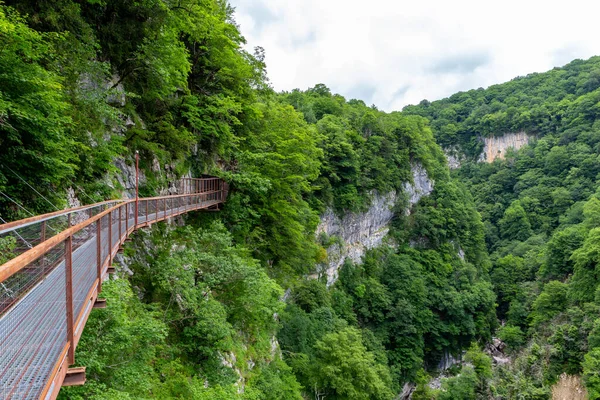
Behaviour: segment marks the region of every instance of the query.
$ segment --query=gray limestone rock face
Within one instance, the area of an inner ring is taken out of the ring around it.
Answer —
[[[68,187],[66,195],[67,195],[67,200],[68,208],[72,208],[79,207],[82,205],[79,199],[76,195],[74,190],[72,187]]]
[[[523,132],[507,133],[501,136],[488,137],[484,138],[484,149],[478,161],[492,163],[496,158],[504,159],[507,150],[510,148],[517,150],[529,143],[531,137],[527,133],[522,131]]]
[[[394,191],[385,195],[374,194],[372,203],[367,211],[360,213],[349,213],[340,218],[329,208],[322,216],[316,232],[317,236],[324,233],[328,236],[337,236],[343,241],[342,245],[336,243],[328,248],[328,263],[325,270],[328,285],[334,284],[338,277],[338,271],[347,257],[353,261],[359,263],[366,250],[379,246],[389,231],[388,224],[394,215],[392,209],[397,199],[397,195]]]
[[[465,159],[464,155],[458,146],[450,146],[452,147],[444,148],[443,150],[448,162],[449,169],[455,169],[460,168],[462,164]]]
[[[331,245],[327,250],[328,260],[319,272],[326,274],[328,287],[338,279],[339,270],[347,257],[354,262],[359,263],[367,250],[380,246],[389,231],[389,224],[394,215],[393,209],[399,196],[395,191],[386,194],[372,193],[372,201],[370,207],[365,212],[357,213],[349,213],[340,218],[334,213],[333,209],[328,208],[322,216],[316,231],[317,236],[324,234],[338,237],[340,241]],[[418,164],[412,165],[413,183],[405,183],[404,188],[408,196],[410,207],[417,203],[421,197],[429,194],[433,191],[434,183],[428,176],[424,168]]]
[[[116,158],[113,162],[120,172],[116,174],[116,178],[119,183],[123,188],[123,193],[125,197],[130,198],[135,198],[136,175],[136,171],[135,164],[130,165],[122,158]],[[146,178],[144,172],[140,169],[139,178],[139,182],[141,186],[145,182]]]
[[[434,188],[434,181],[430,179],[427,172],[421,164],[412,164],[411,169],[413,178],[413,182],[406,182],[403,187],[404,191],[408,194],[409,206],[407,213],[410,214],[410,210],[422,197],[430,194]]]
[[[444,371],[450,368],[455,365],[461,364],[462,362],[461,357],[456,357],[449,352],[450,351],[446,349],[443,354],[437,366],[438,371]]]

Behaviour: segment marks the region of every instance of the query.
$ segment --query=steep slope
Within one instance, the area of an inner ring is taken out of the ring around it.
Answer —
[[[407,107],[404,112],[428,116],[439,143],[461,147],[467,158],[454,173],[471,191],[484,222],[487,247],[492,261],[490,273],[497,297],[497,315],[503,326],[495,333],[506,342],[513,363],[495,369],[493,378],[484,385],[500,398],[512,398],[517,393],[528,398],[549,398],[552,386],[562,373],[582,376],[592,399],[600,395],[597,377],[597,346],[598,306],[596,269],[597,231],[599,227],[600,132],[598,103],[600,99],[600,58],[594,57],[586,61],[579,60],[545,73],[528,75],[504,84],[457,94],[440,101]],[[484,140],[518,130],[531,134],[529,143],[516,151],[509,151],[489,164],[476,162]]]
[[[62,390],[61,397],[72,399],[182,398],[207,399],[393,398],[425,366],[434,365],[449,352],[458,353],[473,341],[488,339],[495,324],[488,258],[484,251],[483,226],[468,191],[449,175],[443,154],[423,117],[384,112],[332,93],[324,86],[278,94],[269,89],[261,48],[252,55],[242,49],[244,41],[234,20],[233,10],[223,1],[72,1],[45,2],[14,0],[0,6],[0,27],[5,45],[0,53],[0,191],[0,213],[7,219],[64,206],[69,196],[83,202],[102,200],[130,187],[128,162],[138,150],[146,177],[140,191],[146,196],[164,190],[169,177],[210,173],[226,179],[232,187],[223,212],[188,217],[185,228],[157,223],[150,231],[137,234],[121,261],[119,278],[104,285],[109,307],[93,314],[79,348],[77,363],[87,366],[88,385]],[[311,279],[327,261],[327,245],[333,238],[315,236],[321,215],[334,215],[341,220],[366,213],[378,195],[391,196],[387,239],[379,246],[341,264],[338,280],[328,289],[324,280]],[[15,245],[10,240],[0,243],[3,251]]]
[[[496,322],[493,315],[494,298],[488,276],[489,262],[485,251],[483,226],[467,191],[455,180],[450,178],[445,160],[422,118],[406,117],[398,113],[385,114],[358,101],[331,94],[323,84],[304,92],[283,93],[283,98],[303,113],[305,119],[316,126],[324,153],[323,165],[312,204],[323,214],[318,241],[329,251],[323,264],[329,267],[321,280],[299,281],[291,290],[279,337],[283,352],[295,355],[288,360],[301,384],[316,391],[306,394],[312,397],[354,398],[353,391],[369,398],[389,398],[390,394],[380,388],[386,386],[398,394],[406,382],[414,380],[420,368],[436,366],[443,356],[449,353],[459,354],[475,340],[488,340]],[[368,371],[380,377],[365,388],[358,387],[363,376],[358,365],[347,368],[341,381],[324,373],[344,366],[344,357],[350,357],[350,365],[359,360],[347,354],[354,345],[366,352],[365,357],[373,357],[375,364]],[[332,340],[342,340],[339,349],[331,346]],[[323,354],[324,347],[334,353]]]
[[[481,154],[484,144],[483,138],[499,136],[509,133],[524,132],[529,135],[540,137],[550,134],[561,134],[566,131],[571,135],[582,126],[590,127],[598,116],[597,104],[600,94],[597,89],[600,88],[600,57],[593,57],[588,60],[576,60],[560,68],[556,68],[545,73],[536,73],[514,79],[506,83],[455,94],[445,99],[432,102],[424,100],[419,104],[405,107],[402,113],[423,116],[429,119],[437,142],[444,148],[459,147],[463,153],[471,159],[477,159]]]

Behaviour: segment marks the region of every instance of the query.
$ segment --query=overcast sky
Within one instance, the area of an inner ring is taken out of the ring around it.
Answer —
[[[433,100],[446,97],[458,91],[487,86],[532,72],[541,72],[567,63],[573,59],[600,55],[600,37],[598,31],[600,2],[575,0],[505,0],[501,1],[427,0],[229,0],[236,9],[235,18],[248,42],[248,50],[260,45],[265,49],[268,75],[275,90],[305,89],[321,82],[348,99],[356,97],[387,111],[400,110],[404,105],[417,103],[423,99]]]

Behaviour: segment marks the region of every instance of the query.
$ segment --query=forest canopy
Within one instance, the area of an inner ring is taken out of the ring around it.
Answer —
[[[391,114],[332,92],[325,84],[278,93],[270,87],[263,48],[248,53],[232,7],[225,0],[51,1],[14,0],[0,3],[0,193],[0,214],[6,221],[63,208],[73,196],[86,204],[128,194],[119,165],[130,164],[136,151],[141,154],[142,195],[155,195],[181,176],[217,175],[230,183],[231,193],[220,213],[189,214],[183,224],[161,223],[136,234],[119,263],[120,273],[103,287],[109,308],[93,312],[77,352],[77,364],[87,366],[88,385],[61,390],[62,399],[393,399],[408,386],[414,389],[413,399],[471,399],[550,398],[551,387],[563,373],[582,377],[592,398],[600,397],[600,328],[597,266],[600,261],[600,123],[600,57],[574,61],[564,67],[431,102],[426,100]],[[366,252],[360,262],[344,261],[336,282],[328,282],[321,272],[333,248],[343,246],[341,238],[315,234],[321,214],[357,215],[369,209],[373,200],[388,192],[398,195],[385,243]],[[477,162],[485,138],[523,131],[532,137],[528,145],[490,163]],[[434,189],[411,204],[407,186],[415,183],[415,169],[423,170]],[[511,362],[502,366],[482,349],[499,337]],[[464,153],[460,168],[450,171],[443,151]],[[448,370],[442,360],[460,360]],[[1,241],[2,253],[15,243]],[[428,384],[442,375],[437,388]]]

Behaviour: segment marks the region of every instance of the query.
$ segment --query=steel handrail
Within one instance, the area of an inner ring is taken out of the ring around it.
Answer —
[[[128,236],[137,229],[193,210],[211,208],[225,202],[229,189],[227,183],[218,178],[187,179],[183,183],[184,191],[188,190],[192,193],[123,200],[95,215],[90,212],[88,218],[59,232],[0,266],[0,284],[12,284],[22,277],[26,278],[42,264],[41,275],[31,275],[35,286],[23,286],[18,300],[0,313],[0,319],[21,313],[28,309],[37,309],[45,313],[49,303],[40,303],[32,308],[30,297],[38,298],[49,288],[55,288],[57,273],[65,274],[66,282],[62,289],[66,296],[62,309],[66,314],[65,322],[61,322],[62,329],[66,329],[66,340],[62,345],[60,355],[53,356],[48,375],[44,375],[42,386],[36,386],[35,396],[44,399],[55,399],[67,373],[68,366],[74,364],[74,353],[83,329],[108,273],[114,257]],[[92,247],[95,261],[89,259],[81,265],[81,258],[77,258],[80,272],[83,265],[87,265],[85,275],[94,281],[81,281],[82,275],[77,271],[79,284],[73,281],[75,274],[74,263],[76,254],[87,254]],[[108,201],[39,216],[31,223],[84,209],[105,206],[113,201]],[[16,349],[20,352],[26,347],[19,347],[18,334],[0,337],[0,346],[12,343],[7,349]],[[1,392],[11,396],[20,381],[31,382],[24,376],[26,369],[19,369],[7,392]],[[47,260],[56,260],[53,255],[65,250],[61,260],[49,266]],[[29,318],[28,322],[22,322],[25,326],[36,327],[37,320]],[[48,331],[34,327],[45,337]],[[17,317],[12,321],[25,321],[24,317]],[[8,322],[9,329],[17,329],[15,325]],[[96,241],[94,247],[87,245],[92,240]],[[15,336],[15,341],[11,342],[8,338]],[[207,191],[194,193],[195,189]],[[26,376],[32,377],[29,369]],[[4,367],[11,366],[11,360]],[[49,269],[44,269],[44,261]]]
[[[24,268],[30,263],[46,253],[58,245],[63,243],[68,237],[73,235],[96,221],[127,203],[131,203],[133,200],[126,200],[80,223],[67,229],[48,239],[42,243],[12,259],[0,266],[0,284]]]
[[[74,207],[65,209],[26,218],[2,224],[0,224],[0,234],[4,234],[16,229],[24,227],[34,223],[45,221],[60,216],[66,215],[75,212],[83,211],[92,208],[112,203],[127,201],[132,199],[114,199],[76,207]],[[220,181],[220,178],[215,177],[213,178],[182,178],[179,183],[183,186],[183,190],[192,186],[188,182],[210,182]],[[187,194],[201,193],[196,191],[194,192],[172,195],[165,195],[170,197],[179,196]],[[164,196],[159,196],[148,198],[146,199],[152,199],[166,197]],[[200,192],[204,194],[208,192]]]
[[[51,219],[73,213],[82,211],[112,203],[119,203],[125,200],[108,200],[102,202],[60,210],[53,212],[39,215],[3,224],[0,224],[0,235],[10,232],[14,230],[28,226],[32,224],[51,220]]]
[[[0,265],[0,284],[7,279],[24,268],[30,263],[60,244],[67,238],[73,235],[112,212],[127,203],[135,203],[135,199],[121,200],[118,204],[95,215],[78,224],[71,227],[55,235],[27,251],[8,261],[4,264]],[[145,198],[140,198],[139,201],[151,201],[182,198],[199,195],[207,195],[222,192],[222,190],[214,190],[208,192],[161,196]],[[108,202],[102,202],[91,206],[100,206]]]

